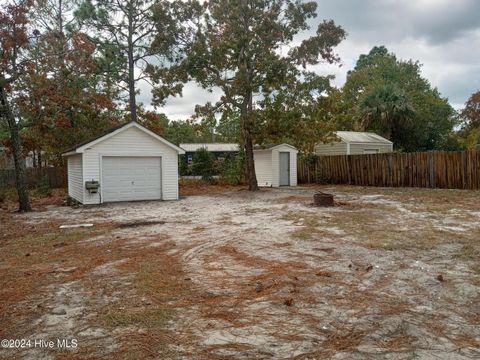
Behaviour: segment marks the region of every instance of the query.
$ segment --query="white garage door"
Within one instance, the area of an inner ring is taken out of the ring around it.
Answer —
[[[152,200],[161,199],[161,157],[102,157],[102,194],[104,202],[143,200]]]

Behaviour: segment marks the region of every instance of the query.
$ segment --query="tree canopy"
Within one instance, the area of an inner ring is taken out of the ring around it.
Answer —
[[[301,68],[324,61],[332,63],[338,60],[333,49],[345,36],[345,31],[332,21],[324,21],[319,24],[314,35],[303,40],[298,45],[294,41],[294,37],[310,28],[310,20],[317,18],[315,2],[302,2],[290,0],[253,0],[249,1],[235,0],[213,0],[204,3],[201,19],[196,25],[196,29],[192,44],[188,47],[188,55],[176,69],[176,74],[186,74],[205,89],[220,88],[223,94],[218,102],[199,107],[198,111],[204,115],[225,112],[237,112],[239,116],[241,133],[240,139],[245,149],[248,180],[250,190],[258,190],[255,172],[253,154],[253,134],[256,104],[253,97],[267,97],[274,92],[293,87],[307,75]]]
[[[344,100],[349,104],[346,111],[351,117],[354,123],[353,128],[370,131],[378,131],[391,138],[398,150],[413,151],[440,149],[449,142],[449,137],[456,123],[455,111],[448,102],[421,74],[421,64],[412,60],[399,60],[384,47],[374,47],[369,53],[360,56],[354,69],[350,71],[343,89]]]

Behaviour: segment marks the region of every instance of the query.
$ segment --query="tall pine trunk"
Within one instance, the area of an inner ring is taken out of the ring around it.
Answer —
[[[136,122],[137,120],[136,96],[135,91],[135,76],[134,72],[135,68],[134,54],[133,37],[133,20],[133,9],[131,8],[132,4],[129,4],[128,19],[129,23],[128,30],[128,50],[127,48],[128,56],[128,81],[129,101],[129,105],[131,117],[131,120]]]
[[[19,207],[19,211],[22,212],[30,211],[31,209],[28,195],[26,177],[26,166],[22,154],[22,146],[19,132],[19,128],[14,116],[8,100],[6,92],[3,86],[0,86],[0,116],[6,119],[9,129],[15,169],[16,185],[18,195]]]
[[[259,190],[258,184],[255,171],[254,161],[253,146],[253,142],[251,133],[252,125],[252,93],[249,91],[241,109],[240,119],[241,123],[241,128],[246,158],[246,169],[248,185],[250,191],[255,191]]]
[[[137,115],[136,100],[135,87],[134,68],[133,53],[133,49],[129,49],[128,60],[128,80],[129,102],[129,107],[131,115],[131,120],[133,121],[137,121]]]

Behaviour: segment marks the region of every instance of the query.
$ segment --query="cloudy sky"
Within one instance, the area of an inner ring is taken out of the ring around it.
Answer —
[[[423,64],[422,73],[450,102],[456,108],[461,108],[472,93],[480,89],[480,0],[318,0],[318,13],[317,24],[322,19],[332,19],[348,32],[347,39],[336,49],[342,60],[341,66],[318,65],[313,69],[322,74],[334,74],[336,78],[334,84],[341,87],[344,83],[347,71],[353,68],[359,55],[368,52],[374,45],[384,45],[399,58],[419,60]],[[193,84],[187,84],[182,98],[173,98],[168,100],[166,106],[158,110],[164,112],[172,119],[187,119],[192,113],[196,104],[202,104],[209,100],[215,100],[216,94],[209,94],[199,89]],[[148,106],[150,102],[150,92],[147,86],[143,86],[139,100]],[[315,32],[316,25],[310,31]]]

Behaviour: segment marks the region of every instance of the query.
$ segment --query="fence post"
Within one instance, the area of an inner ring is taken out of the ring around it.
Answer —
[[[428,153],[428,168],[429,180],[429,184],[431,188],[435,188],[436,184],[435,183],[435,178],[434,155],[434,151],[432,150],[431,149]]]
[[[346,165],[347,181],[348,185],[351,185],[351,177],[350,162],[349,157],[348,155],[344,155],[344,157]]]
[[[388,178],[387,183],[389,186],[393,186],[393,164],[392,166],[393,160],[393,156],[392,154],[388,154],[388,162],[387,160],[388,167],[387,171],[388,175],[387,174]]]

